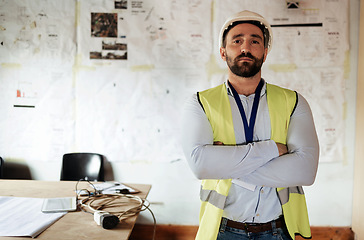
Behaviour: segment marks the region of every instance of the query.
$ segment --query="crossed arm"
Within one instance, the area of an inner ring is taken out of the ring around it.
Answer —
[[[288,153],[288,149],[286,145],[279,143],[276,142],[277,147],[279,154],[279,156],[281,156],[287,153]],[[225,144],[219,141],[216,141],[212,144],[217,145],[223,145]]]
[[[224,145],[220,142],[213,142],[213,135],[211,127],[205,114],[195,98],[186,104],[184,116],[182,122],[182,146],[190,166],[197,178],[202,179],[237,179],[258,186],[281,187],[298,186],[311,185],[314,181],[317,169],[319,153],[319,149],[318,142],[311,111],[306,100],[299,94],[298,104],[296,109],[291,118],[287,139],[287,145],[276,143],[272,140],[264,140],[242,145],[230,146]]]

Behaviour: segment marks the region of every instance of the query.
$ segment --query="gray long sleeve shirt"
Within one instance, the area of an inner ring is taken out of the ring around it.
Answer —
[[[182,128],[182,146],[190,166],[197,178],[202,179],[234,179],[224,209],[224,216],[234,221],[262,223],[278,218],[282,213],[281,207],[275,188],[280,187],[312,185],[314,181],[317,169],[319,154],[319,146],[311,110],[306,100],[298,93],[298,102],[290,121],[287,139],[289,153],[279,157],[278,149],[275,142],[270,139],[271,129],[269,112],[266,97],[266,84],[264,84],[261,94],[254,130],[253,143],[246,144],[243,123],[236,103],[226,82],[233,118],[234,129],[237,146],[213,145],[213,132],[207,117],[198,101],[196,94],[186,102],[183,113]],[[239,95],[248,121],[249,120],[255,94],[249,96]]]

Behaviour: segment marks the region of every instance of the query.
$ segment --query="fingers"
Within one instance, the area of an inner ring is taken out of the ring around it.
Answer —
[[[286,145],[280,143],[276,143],[279,153],[279,156],[281,156],[287,153],[288,153],[288,149]]]

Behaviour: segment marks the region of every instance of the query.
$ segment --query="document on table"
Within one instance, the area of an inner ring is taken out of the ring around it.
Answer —
[[[52,213],[43,213],[41,210],[44,199],[42,198],[9,197],[0,196],[0,236],[29,236],[33,238],[37,237],[37,236],[60,218],[66,214],[66,212]]]

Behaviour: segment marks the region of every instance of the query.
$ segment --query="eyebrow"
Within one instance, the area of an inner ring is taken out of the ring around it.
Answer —
[[[260,36],[261,35],[256,34],[251,34],[250,36],[254,38],[258,38],[262,40],[264,39]],[[233,39],[241,37],[242,37],[246,34],[238,34],[236,35],[235,35],[231,38]]]

